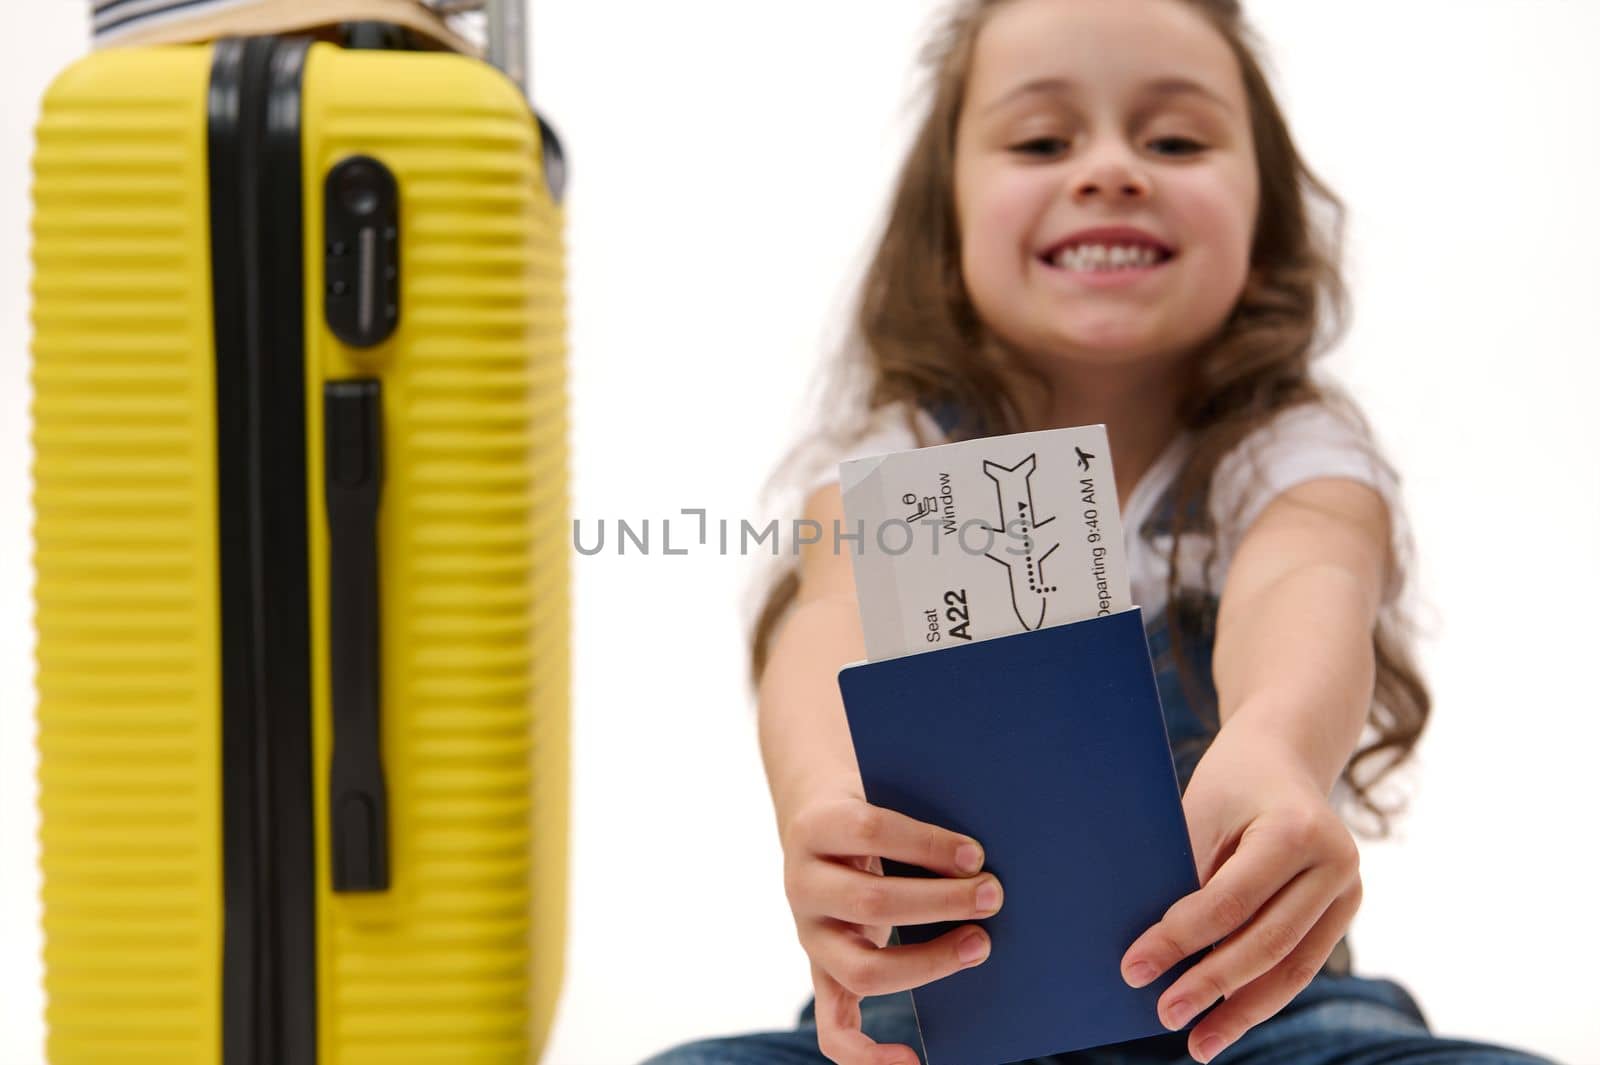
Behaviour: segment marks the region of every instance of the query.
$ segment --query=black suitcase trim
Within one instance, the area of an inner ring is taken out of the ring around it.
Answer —
[[[221,647],[223,886],[222,1065],[314,1065],[317,1055],[314,829],[312,813],[309,562],[305,432],[303,218],[301,190],[301,83],[308,40],[255,38],[223,40],[216,45],[207,99],[216,375]]]

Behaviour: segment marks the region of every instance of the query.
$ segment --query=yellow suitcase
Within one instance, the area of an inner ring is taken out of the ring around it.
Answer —
[[[97,52],[64,71],[45,96],[34,165],[33,415],[38,716],[48,1059],[56,1065],[519,1063],[537,1060],[549,1030],[563,970],[568,776],[568,497],[563,243],[559,147],[514,82],[492,66],[457,54],[350,49],[305,39],[261,37]]]

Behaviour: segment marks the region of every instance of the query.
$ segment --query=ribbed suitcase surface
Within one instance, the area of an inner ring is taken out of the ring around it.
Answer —
[[[210,63],[202,50],[155,56],[109,52],[64,74],[47,98],[35,152],[33,412],[38,718],[50,1061],[203,1061],[219,1039],[220,819],[215,451],[204,90]]]
[[[318,43],[307,52],[301,85],[305,427],[311,766],[315,872],[316,1057],[325,1064],[533,1060],[548,1032],[561,978],[566,881],[568,630],[566,397],[562,213],[543,184],[539,128],[515,88],[495,71],[457,55],[353,52]],[[40,767],[49,1059],[53,1062],[223,1062],[224,851],[218,428],[207,129],[212,47],[106,50],[69,68],[47,93],[35,160],[34,419]],[[329,772],[333,743],[329,536],[322,423],[326,382],[374,381],[381,390],[383,483],[377,525],[382,753],[387,789],[390,878],[386,890],[335,891],[331,880]],[[399,327],[368,349],[345,345],[324,320],[324,177],[352,154],[380,160],[399,186]]]

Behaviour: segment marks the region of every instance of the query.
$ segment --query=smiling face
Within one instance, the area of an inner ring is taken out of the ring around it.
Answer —
[[[1063,361],[1100,368],[1179,358],[1221,327],[1239,297],[1247,275],[1259,190],[1247,100],[1239,67],[1225,40],[1196,12],[1177,0],[1015,0],[996,9],[977,39],[956,141],[955,188],[963,275],[974,306],[989,328],[1047,373]]]

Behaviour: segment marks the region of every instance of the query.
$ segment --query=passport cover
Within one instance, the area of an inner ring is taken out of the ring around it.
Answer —
[[[923,943],[965,923],[981,924],[992,938],[988,960],[911,991],[927,1065],[994,1065],[1167,1033],[1156,1012],[1157,998],[1205,952],[1181,961],[1144,989],[1128,988],[1119,971],[1123,954],[1174,902],[1200,887],[1139,607],[1117,613],[898,658],[847,665],[837,675],[868,802],[978,839],[1003,889],[1002,909],[988,919],[898,927],[899,943]],[[885,860],[886,875],[935,876],[926,870]]]

